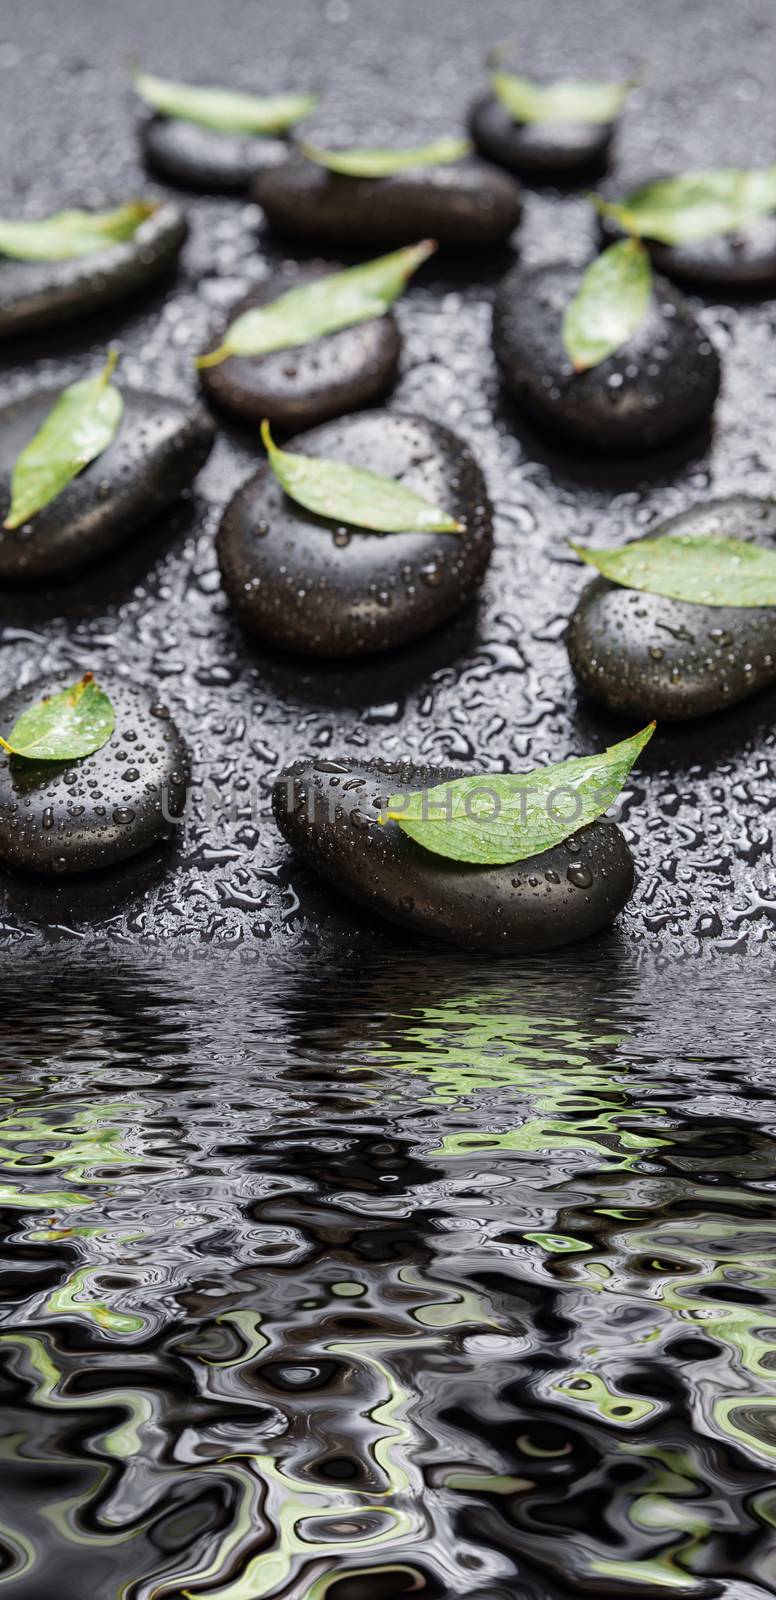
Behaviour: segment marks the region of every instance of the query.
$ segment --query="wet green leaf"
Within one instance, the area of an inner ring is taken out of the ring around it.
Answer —
[[[229,327],[222,343],[217,349],[198,358],[196,365],[202,368],[214,366],[231,356],[259,356],[276,350],[297,347],[326,334],[384,315],[400,294],[413,274],[437,249],[435,242],[426,240],[340,272],[332,273],[289,291],[267,305],[242,313]]]
[[[291,93],[263,96],[220,88],[192,86],[160,78],[139,70],[133,74],[134,87],[143,100],[164,116],[189,121],[221,132],[241,134],[268,135],[285,133],[311,112],[317,104],[317,95]]]
[[[570,759],[527,774],[486,774],[458,779],[418,793],[390,796],[384,817],[395,821],[408,836],[424,848],[447,859],[486,865],[510,864],[551,848],[603,814],[621,792],[630,770],[654,731],[655,723],[600,754]]]
[[[648,252],[636,239],[628,239],[609,246],[586,270],[576,295],[566,310],[563,325],[563,343],[576,371],[583,371],[595,366],[622,347],[641,326],[646,316],[652,292],[652,271]]]
[[[406,149],[376,149],[328,150],[300,141],[300,148],[307,158],[335,173],[355,177],[382,178],[417,167],[454,163],[469,154],[473,148],[469,139],[457,137],[445,137],[422,146]]]
[[[11,487],[11,505],[3,526],[7,529],[18,528],[49,503],[91,462],[105,451],[116,435],[124,411],[121,392],[109,382],[119,356],[112,350],[102,373],[97,377],[80,381],[68,387],[61,393],[36,434],[20,453],[13,468]]]
[[[743,229],[758,218],[776,209],[776,165],[758,169],[725,169],[695,172],[647,184],[634,191],[621,202],[609,202],[594,196],[596,206],[602,215],[611,217],[629,233],[670,245],[691,244]]]
[[[59,693],[46,697],[20,715],[6,739],[0,736],[0,746],[9,754],[33,761],[63,761],[88,756],[106,744],[111,737],[115,726],[114,710],[109,697],[97,684],[92,674],[88,673],[79,681]]]
[[[375,532],[462,532],[463,526],[443,510],[407,488],[396,480],[331,460],[288,452],[277,448],[271,438],[269,422],[262,422],[262,438],[268,453],[271,470],[286,493],[299,504],[318,515]]]
[[[126,203],[110,212],[100,213],[74,209],[62,211],[47,218],[32,221],[0,219],[0,254],[22,260],[57,260],[78,257],[107,249],[132,238],[138,228],[157,208],[157,203],[137,200]]]
[[[636,590],[713,607],[767,607],[776,605],[776,551],[746,540],[722,536],[663,535],[655,539],[639,540],[615,549],[599,549],[573,544],[576,555],[616,584]]]
[[[491,89],[517,123],[569,123],[598,124],[611,122],[617,115],[632,87],[631,82],[619,83],[591,82],[566,80],[547,85],[538,84],[523,76],[498,70],[491,77]]]

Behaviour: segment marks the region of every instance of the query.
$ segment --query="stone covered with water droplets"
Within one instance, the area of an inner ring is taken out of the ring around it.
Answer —
[[[469,114],[469,132],[478,150],[484,157],[526,178],[576,180],[599,169],[607,162],[617,123],[541,122],[519,123],[497,96],[490,93],[477,101]]]
[[[439,625],[463,606],[481,583],[492,548],[492,514],[482,474],[467,445],[448,429],[423,417],[371,411],[322,426],[289,443],[294,452],[331,458],[399,480],[466,524],[464,533],[376,533],[322,519],[288,498],[266,465],[238,491],[227,508],[216,540],[223,585],[242,623],[265,640],[289,649],[318,656],[359,654],[399,646]]]
[[[183,812],[190,772],[189,753],[173,719],[155,693],[124,679],[100,672],[99,684],[110,696],[117,721],[111,739],[99,750],[84,759],[59,762],[36,762],[0,756],[0,857],[12,866],[46,874],[80,873],[114,865],[174,835]],[[46,675],[11,693],[0,704],[0,731],[7,733],[21,713],[46,695],[59,691],[72,677],[72,667],[68,674]]]
[[[177,118],[158,115],[146,118],[141,127],[140,138],[144,159],[149,168],[169,182],[194,191],[230,194],[246,193],[252,179],[268,167],[282,162],[288,155],[288,145],[284,140],[267,136],[226,133]]]
[[[166,201],[142,222],[130,239],[79,257],[54,261],[28,261],[0,257],[0,339],[18,337],[90,315],[136,294],[173,269],[188,232],[186,219],[179,206]]]
[[[209,400],[256,423],[266,417],[280,428],[303,429],[366,405],[385,394],[395,379],[402,343],[394,314],[390,313],[316,338],[304,345],[255,357],[231,356],[219,365],[201,370],[201,381]],[[234,306],[228,321],[248,310],[270,304],[288,291],[342,268],[320,264],[304,269],[290,263]],[[220,343],[225,327],[207,348],[214,349]]]
[[[571,620],[566,641],[572,668],[583,690],[613,710],[638,718],[683,719],[723,710],[776,680],[776,608],[710,607],[627,589],[599,575],[584,589]],[[776,502],[739,496],[695,506],[651,528],[644,536],[651,539],[667,535],[746,537],[771,548],[776,540]]]
[[[259,175],[251,189],[273,229],[290,238],[329,244],[382,246],[387,249],[410,244],[424,237],[434,238],[441,246],[464,249],[491,246],[507,240],[521,216],[521,192],[514,178],[491,164],[471,157],[448,165],[417,167],[382,178],[355,178],[334,173],[299,155]]]
[[[213,423],[203,408],[183,405],[179,401],[122,388],[124,407],[117,434],[106,450],[24,526],[11,530],[0,527],[0,580],[40,580],[65,576],[112,552],[142,525],[157,515],[188,486],[209,455],[214,435]],[[7,514],[11,498],[11,477],[18,454],[37,432],[61,390],[37,391],[0,409],[0,524]]]
[[[558,263],[526,271],[518,266],[506,276],[498,291],[494,308],[493,343],[504,381],[520,405],[538,422],[580,444],[611,452],[653,448],[708,424],[720,387],[720,365],[715,349],[677,291],[657,277],[651,304],[642,326],[620,350],[587,372],[575,373],[562,341],[563,314],[578,290],[584,269]]]
[[[430,936],[458,946],[514,954],[530,954],[572,943],[606,927],[620,912],[633,891],[633,861],[623,835],[613,823],[600,821],[580,830],[563,844],[511,865],[486,867],[450,862],[419,847],[394,823],[377,820],[388,794],[411,788],[424,788],[462,776],[461,770],[376,761],[353,762],[301,759],[285,770],[273,787],[273,813],[284,837],[308,865],[361,905],[416,934]]]

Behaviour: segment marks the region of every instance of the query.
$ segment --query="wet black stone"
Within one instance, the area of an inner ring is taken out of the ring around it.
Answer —
[[[303,346],[277,351],[258,357],[230,357],[217,367],[201,369],[201,381],[209,400],[254,422],[266,417],[280,428],[306,429],[334,416],[358,409],[385,394],[394,381],[401,351],[401,336],[392,313],[325,335]],[[225,325],[206,348],[216,348],[228,323],[248,309],[266,305],[291,289],[342,268],[320,264],[303,269],[292,265],[275,274],[233,308]]]
[[[93,462],[27,524],[13,531],[0,527],[0,579],[35,581],[68,574],[112,552],[142,525],[156,516],[187,487],[207,458],[215,435],[212,421],[202,408],[187,406],[175,400],[122,388],[124,409],[119,430],[106,451]],[[21,450],[35,434],[60,393],[61,388],[36,392],[0,408],[0,522],[10,506],[12,469]]]
[[[720,364],[715,349],[677,291],[661,279],[656,279],[651,307],[640,329],[620,351],[587,372],[574,373],[562,341],[563,313],[578,289],[584,268],[553,264],[527,271],[517,268],[507,274],[498,291],[494,308],[493,345],[505,383],[521,406],[542,424],[583,445],[611,451],[650,449],[696,429],[709,420],[720,385]]]
[[[566,640],[572,668],[583,690],[615,711],[642,718],[683,719],[722,710],[776,681],[776,608],[708,607],[625,589],[599,575],[584,589],[571,620]],[[656,524],[642,537],[655,538],[667,533],[698,536],[713,534],[748,539],[772,548],[776,539],[776,502],[738,496],[692,507],[677,516]]]
[[[217,538],[217,554],[225,589],[244,627],[275,644],[315,656],[354,655],[398,646],[439,625],[462,607],[480,585],[492,547],[492,514],[482,474],[468,447],[447,428],[421,417],[372,411],[330,423],[291,441],[290,450],[325,456],[402,480],[467,524],[464,534],[373,533],[318,517],[288,499],[266,465],[238,491],[225,512]]]
[[[693,244],[670,246],[645,239],[656,269],[667,277],[683,283],[747,290],[776,284],[776,213],[756,219],[739,232],[726,234]],[[608,243],[624,235],[613,218],[600,218],[599,225],[602,241]],[[608,197],[618,201],[623,198],[622,189],[612,190]],[[640,187],[640,182],[628,185],[629,193]]]
[[[298,155],[257,177],[251,189],[272,227],[289,238],[332,244],[398,247],[431,236],[443,246],[466,249],[489,246],[503,242],[517,225],[521,212],[521,193],[515,179],[489,163],[471,157],[449,165],[420,167],[380,179],[354,178],[336,174]]]
[[[110,741],[91,756],[70,762],[30,762],[4,756],[0,759],[0,857],[13,866],[45,874],[88,872],[118,863],[176,834],[185,803],[189,772],[189,753],[176,725],[154,691],[100,671],[98,681],[112,699],[117,723]],[[48,674],[11,693],[0,703],[0,730],[7,735],[20,713],[47,695],[58,692],[77,677],[70,667],[64,674]]]
[[[138,227],[132,239],[86,255],[62,261],[24,261],[0,258],[0,338],[9,338],[39,331],[61,323],[87,316],[105,307],[136,294],[173,268],[188,232],[184,213],[175,205],[166,201]]]
[[[231,194],[246,192],[253,178],[268,167],[284,161],[288,154],[288,143],[278,138],[224,133],[180,119],[157,115],[149,118],[141,125],[140,138],[143,155],[148,167],[167,181],[194,191]]]
[[[487,94],[472,107],[469,119],[470,135],[481,155],[507,169],[527,178],[572,180],[588,175],[604,166],[609,155],[617,123],[518,123],[496,95]]]
[[[461,776],[459,769],[412,766],[408,763],[312,761],[303,758],[285,769],[273,787],[273,812],[282,834],[304,861],[342,892],[375,913],[414,932],[465,948],[529,954],[575,942],[609,925],[626,903],[633,889],[633,862],[622,834],[613,823],[599,822],[578,831],[570,841],[510,866],[485,867],[449,862],[415,845],[393,821],[383,825],[377,820],[381,805],[391,792],[426,787]]]

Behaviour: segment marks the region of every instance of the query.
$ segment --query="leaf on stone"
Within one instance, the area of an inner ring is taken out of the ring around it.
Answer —
[[[574,758],[524,774],[485,774],[461,778],[415,793],[390,796],[382,820],[393,820],[418,845],[449,860],[482,865],[502,865],[520,861],[552,848],[601,816],[619,795],[635,762],[654,732],[655,723],[599,754]]]
[[[20,715],[6,739],[0,736],[0,746],[10,755],[33,761],[66,761],[88,756],[104,746],[112,736],[115,726],[115,715],[109,696],[98,686],[92,673],[87,673],[82,679],[59,693],[45,697]]]
[[[628,239],[609,246],[586,270],[576,295],[566,310],[563,323],[563,340],[566,351],[576,371],[584,371],[599,364],[626,344],[645,321],[652,293],[652,271],[648,252],[638,240]]]
[[[694,172],[644,185],[619,202],[610,202],[594,196],[595,204],[602,215],[611,217],[628,233],[669,245],[695,244],[727,233],[741,231],[760,217],[776,210],[776,164],[767,168],[714,170]]]
[[[198,358],[197,367],[214,367],[231,356],[257,357],[280,349],[297,347],[327,334],[385,315],[416,270],[433,254],[437,247],[434,241],[426,240],[340,272],[328,274],[289,291],[268,304],[243,313],[231,323],[219,348]]]
[[[389,533],[416,532],[463,532],[463,525],[444,511],[396,480],[333,460],[279,450],[272,440],[269,423],[264,420],[261,431],[271,470],[285,492],[297,503],[317,515],[369,531]]]
[[[422,146],[405,149],[372,149],[326,150],[300,140],[300,149],[307,158],[337,174],[355,177],[382,178],[413,168],[453,163],[470,154],[473,147],[468,139],[457,137],[445,137]]]
[[[13,220],[0,218],[0,254],[22,260],[58,260],[78,257],[105,250],[131,239],[139,227],[158,208],[155,202],[136,200],[104,213],[70,209],[39,220]]]
[[[110,380],[118,358],[117,351],[111,351],[102,373],[96,377],[79,381],[63,390],[35,435],[16,458],[11,481],[11,506],[2,526],[9,530],[17,529],[57,497],[82,470],[105,451],[116,436],[123,412],[123,400],[119,390]]]
[[[776,550],[743,539],[713,535],[664,535],[654,539],[638,540],[616,549],[601,549],[571,544],[577,555],[611,581],[621,586],[690,603],[718,607],[750,608],[776,606]]]
[[[499,71],[491,75],[491,89],[517,123],[588,124],[606,124],[616,117],[633,85],[629,82],[615,83],[563,80],[547,85],[538,84],[521,75]]]
[[[265,96],[221,88],[193,86],[169,80],[138,70],[132,75],[135,90],[144,101],[164,116],[192,122],[219,132],[252,135],[284,134],[311,112],[317,104],[317,95],[288,93]]]

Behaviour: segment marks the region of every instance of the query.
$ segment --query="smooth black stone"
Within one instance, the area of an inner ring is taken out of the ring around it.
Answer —
[[[0,527],[0,579],[37,581],[69,574],[114,551],[143,524],[157,515],[188,486],[209,455],[215,432],[210,416],[200,407],[188,407],[172,399],[123,389],[124,409],[119,430],[105,452],[93,462],[27,524],[13,531]],[[12,470],[19,453],[35,434],[62,389],[35,392],[0,409],[0,522],[10,507]]]
[[[395,380],[401,349],[401,338],[394,315],[390,313],[318,338],[305,345],[256,357],[231,357],[216,367],[201,369],[201,382],[209,400],[253,422],[267,417],[280,428],[293,430],[309,428],[329,418],[359,409],[385,394]],[[342,268],[322,264],[306,269],[293,266],[275,274],[233,308],[227,323],[247,310],[269,304],[293,288]],[[211,342],[207,350],[217,347],[227,324]]]
[[[174,835],[184,809],[190,770],[188,751],[174,721],[154,693],[123,678],[100,672],[98,681],[112,699],[117,723],[110,741],[90,757],[68,762],[30,762],[4,756],[0,759],[0,857],[13,866],[45,874],[88,872],[118,863]],[[0,730],[7,736],[21,712],[76,679],[70,667],[65,674],[49,674],[9,694],[0,704]]]
[[[726,234],[697,243],[671,246],[644,239],[656,269],[667,277],[683,283],[745,291],[776,284],[776,212],[755,220],[739,232]],[[613,218],[599,218],[599,229],[602,241],[607,244],[625,235]],[[618,189],[609,197],[616,200],[622,199],[622,189]],[[642,185],[635,183],[628,186],[631,192]]]
[[[622,349],[585,373],[575,373],[562,342],[563,313],[577,291],[584,269],[562,264],[553,264],[527,271],[516,267],[501,283],[494,306],[493,345],[504,380],[520,405],[543,425],[583,445],[610,451],[650,449],[691,432],[709,421],[720,385],[720,363],[715,349],[677,291],[662,279],[656,279],[651,307],[641,327]]]
[[[408,763],[312,761],[303,758],[286,769],[273,786],[273,812],[282,834],[302,859],[337,888],[371,911],[418,934],[428,935],[460,947],[527,955],[573,943],[607,926],[623,908],[633,891],[633,861],[623,835],[613,823],[597,822],[580,830],[567,842],[513,865],[486,867],[450,862],[423,849],[404,834],[396,823],[376,820],[388,794],[430,786],[462,776],[457,768],[414,767]]]
[[[776,681],[776,608],[709,607],[626,589],[599,575],[584,589],[570,622],[566,640],[570,661],[577,680],[586,693],[616,712],[643,718],[685,719],[725,709]],[[694,536],[715,535],[749,539],[772,548],[776,539],[776,501],[739,496],[696,506],[651,528],[643,537],[655,538],[668,533]]]
[[[267,167],[278,164],[288,157],[288,145],[283,139],[224,133],[180,119],[156,115],[141,124],[140,137],[144,159],[149,168],[168,181],[193,191],[234,194],[246,192],[253,178]]]
[[[86,255],[61,261],[21,261],[3,257],[0,261],[0,338],[16,337],[89,315],[141,291],[173,268],[188,232],[185,214],[172,202],[165,202],[139,226],[132,239]]]
[[[420,167],[380,179],[354,178],[336,174],[298,155],[257,177],[251,188],[271,227],[289,238],[329,244],[399,247],[429,236],[443,246],[464,249],[490,246],[503,242],[517,225],[521,214],[521,192],[514,178],[490,164],[472,157],[447,165]]]
[[[34,923],[61,928],[74,925],[84,927],[113,919],[133,902],[149,897],[180,863],[176,840],[165,840],[124,861],[113,864],[107,872],[99,868],[90,872],[74,872],[56,876],[23,870],[0,861],[0,902],[6,914],[21,917],[25,924]],[[184,830],[175,828],[176,835]]]
[[[607,161],[616,129],[616,123],[518,123],[496,95],[487,94],[472,107],[469,119],[470,136],[481,155],[507,169],[527,178],[572,180],[601,168]]]
[[[373,533],[318,517],[289,500],[266,465],[237,492],[225,512],[217,538],[217,554],[225,589],[243,625],[264,639],[288,649],[317,656],[355,655],[400,646],[439,625],[460,609],[480,585],[492,549],[492,512],[482,474],[468,447],[451,430],[421,417],[372,411],[325,425],[291,441],[290,450],[324,456],[400,479],[466,524],[466,533]]]

